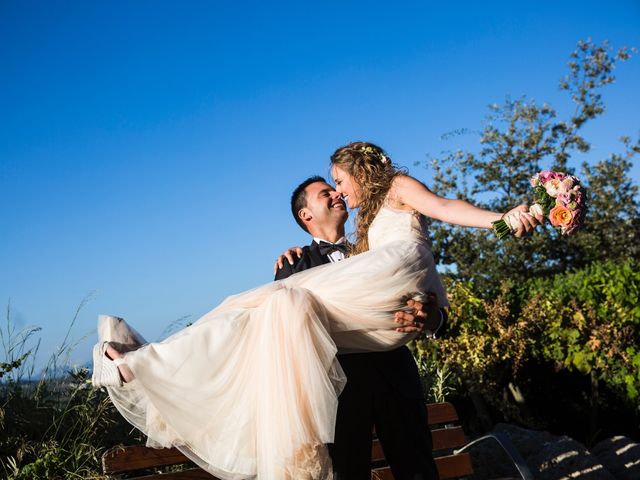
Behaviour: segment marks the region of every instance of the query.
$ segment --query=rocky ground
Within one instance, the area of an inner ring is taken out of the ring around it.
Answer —
[[[570,437],[553,435],[547,432],[530,430],[507,424],[498,424],[493,431],[508,437],[524,459],[527,465],[537,480],[567,480],[571,479],[590,480],[640,480],[640,445],[627,437],[618,436],[602,441],[590,449]],[[477,479],[519,478],[512,463],[497,442],[491,439],[470,447]]]

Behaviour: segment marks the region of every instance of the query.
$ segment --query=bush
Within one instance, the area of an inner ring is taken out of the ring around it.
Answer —
[[[584,440],[590,440],[606,427],[597,415],[604,407],[614,405],[617,412],[627,416],[619,423],[637,427],[637,421],[640,416],[640,307],[637,303],[640,289],[640,275],[637,261],[627,261],[622,263],[598,262],[579,270],[542,279],[533,279],[523,283],[503,282],[498,296],[490,299],[481,298],[470,282],[449,282],[450,304],[448,336],[436,342],[418,341],[416,348],[418,356],[442,363],[456,376],[459,394],[466,395],[479,394],[502,420],[515,421],[529,426],[551,428],[567,433],[581,424],[590,426],[576,435]]]
[[[534,352],[537,357],[554,362],[559,370],[563,368],[585,374],[591,374],[618,394],[620,400],[640,409],[638,398],[640,390],[640,306],[637,301],[640,296],[640,273],[637,262],[629,261],[621,264],[606,262],[597,263],[578,271],[548,279],[532,281],[527,294],[531,307],[535,302],[535,308],[529,307],[530,320],[537,319],[543,327],[540,332],[540,340]]]

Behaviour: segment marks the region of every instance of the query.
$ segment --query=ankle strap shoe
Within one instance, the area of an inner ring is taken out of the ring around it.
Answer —
[[[119,358],[115,360],[110,359],[105,353],[110,342],[103,341],[95,345],[93,349],[93,365],[92,384],[96,387],[111,387],[122,386],[123,382],[117,367],[125,362],[123,359]]]

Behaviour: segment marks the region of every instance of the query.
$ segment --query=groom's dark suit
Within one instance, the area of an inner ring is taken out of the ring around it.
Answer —
[[[330,448],[336,480],[370,480],[372,430],[374,425],[396,480],[407,480],[438,479],[437,471],[431,454],[432,446],[430,432],[428,428],[422,388],[416,364],[410,351],[404,346],[392,351],[337,355],[347,378],[347,384],[339,399],[335,436],[335,442]],[[276,281],[298,272],[331,262],[328,256],[321,254],[316,241],[303,249],[303,253],[293,266],[287,262],[276,272]]]

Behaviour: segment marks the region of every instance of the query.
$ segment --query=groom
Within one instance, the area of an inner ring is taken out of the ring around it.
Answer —
[[[439,478],[432,455],[432,443],[419,373],[411,352],[405,345],[393,351],[343,354],[337,356],[347,378],[347,384],[339,398],[334,444],[329,446],[333,464],[335,480],[369,480],[371,476],[371,456],[372,430],[374,426],[396,480],[430,480]],[[298,225],[313,237],[313,242],[299,251],[297,260],[287,252],[288,263],[279,259],[275,279],[282,279],[300,271],[343,259],[346,252],[344,228],[348,213],[341,197],[322,177],[315,176],[305,180],[294,190],[291,200],[291,211]],[[415,309],[413,313],[397,312],[398,330],[408,332],[425,330],[426,334],[433,336],[444,322],[445,315],[433,305],[426,305],[410,300],[407,304]]]

